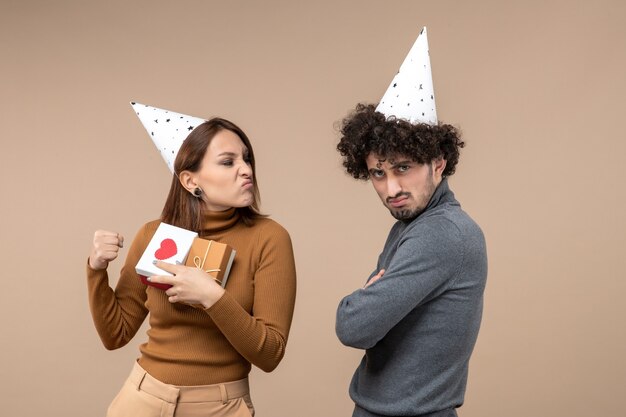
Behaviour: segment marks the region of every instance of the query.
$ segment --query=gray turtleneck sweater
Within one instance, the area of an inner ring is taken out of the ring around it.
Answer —
[[[337,311],[336,332],[342,343],[348,346],[366,350],[365,355],[354,375],[350,387],[350,396],[356,404],[355,416],[414,416],[432,413],[437,416],[456,416],[454,409],[463,403],[468,371],[468,364],[478,333],[482,314],[483,296],[487,273],[487,261],[485,240],[480,228],[463,210],[444,179],[437,188],[425,210],[416,218],[409,222],[399,221],[392,227],[375,269],[368,280],[381,269],[386,270],[382,278],[366,288],[356,290],[341,301]]]

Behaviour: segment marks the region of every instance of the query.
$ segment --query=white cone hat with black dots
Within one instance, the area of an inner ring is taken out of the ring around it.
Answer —
[[[403,119],[413,123],[425,123],[433,125],[437,124],[437,118],[430,62],[426,27],[424,27],[418,37],[392,81],[376,109],[387,117],[394,116],[399,119]]]
[[[177,154],[183,142],[194,128],[206,121],[205,119],[174,112],[134,102],[130,102],[132,106],[153,142],[161,154],[171,172],[174,173],[174,162]]]

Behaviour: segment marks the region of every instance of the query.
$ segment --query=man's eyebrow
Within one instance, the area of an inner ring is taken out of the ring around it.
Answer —
[[[391,166],[392,168],[396,168],[401,165],[409,165],[413,163],[414,163],[414,161],[408,160],[401,160],[403,161],[394,162]]]

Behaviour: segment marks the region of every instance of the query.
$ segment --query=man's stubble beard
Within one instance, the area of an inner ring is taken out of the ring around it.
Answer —
[[[434,183],[432,168],[429,170],[428,185],[428,193],[427,198],[424,198],[419,206],[412,210],[406,209],[395,210],[387,205],[387,207],[393,217],[398,220],[406,222],[410,222],[420,215],[425,209],[430,201],[435,191],[436,187]],[[412,194],[408,193],[411,196],[412,198]]]
[[[396,210],[389,209],[390,213],[396,220],[405,221],[410,221],[416,218],[423,210],[423,208],[419,208],[413,211],[409,210],[404,210],[394,211]]]

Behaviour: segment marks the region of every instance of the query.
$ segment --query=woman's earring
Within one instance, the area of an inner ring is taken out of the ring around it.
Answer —
[[[202,194],[202,192],[201,188],[198,187],[194,189],[193,194],[196,198],[200,198]]]

